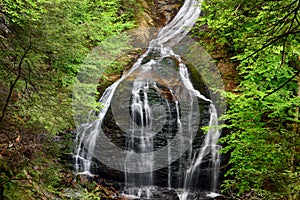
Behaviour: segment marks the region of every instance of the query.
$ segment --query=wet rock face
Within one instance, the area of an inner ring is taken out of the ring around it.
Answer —
[[[161,199],[168,200],[179,200],[179,198],[175,190],[166,188],[161,188],[157,187],[152,191],[151,191],[153,196],[152,199],[153,200],[163,200]],[[141,200],[143,199],[142,197]]]
[[[140,46],[144,47],[148,44],[151,39],[154,39],[159,29],[171,21],[178,11],[182,5],[184,0],[138,0],[137,2],[142,6],[142,12],[138,16],[138,28],[129,31],[135,38],[136,43]]]
[[[158,26],[164,25],[171,21],[176,14],[180,8],[184,1],[182,0],[154,0],[155,10],[154,8],[154,13],[156,13],[156,17],[155,15],[154,20],[156,22]]]
[[[141,15],[140,25],[144,26],[148,26],[151,25],[156,27],[160,27],[163,26],[172,20],[182,5],[184,1],[185,0],[139,0],[139,1],[143,8],[143,11]]]
[[[155,14],[156,17],[152,17],[153,21],[144,20],[143,26],[149,26],[154,23],[163,25],[173,18],[181,5],[182,1],[168,0],[144,1],[150,5],[151,12],[144,12],[149,16]],[[176,116],[174,99],[169,98],[170,94],[167,89],[160,87],[160,96],[158,96],[156,90],[149,94],[149,98],[154,102],[162,102],[167,98],[170,102],[171,111],[173,116],[163,128],[169,130],[173,130],[169,136],[163,131],[158,133],[154,141],[154,150],[159,149],[167,145],[167,138],[173,138],[177,133],[178,127],[176,127]],[[106,136],[115,144],[122,149],[126,150],[126,146],[128,139],[117,123],[111,109],[109,109],[103,123],[102,128]],[[184,181],[184,174],[185,170],[188,166],[187,157],[188,159],[188,153],[184,153],[180,159],[172,163],[171,168],[172,173],[171,186],[175,188],[182,188]],[[117,171],[94,159],[94,161],[91,173],[97,174],[105,178],[121,182],[124,182],[125,178],[124,172]],[[203,190],[210,190],[210,179],[212,172],[209,160],[211,158],[207,158],[196,173],[201,177],[199,181],[193,181],[197,184],[192,188],[198,191],[200,187]],[[210,94],[206,85],[196,69],[192,65],[188,65],[188,68],[191,75],[191,79],[195,88],[208,98],[210,98]],[[164,187],[168,187],[168,175],[169,167],[164,168],[153,172],[153,184],[159,186]],[[199,103],[200,119],[199,126],[206,126],[209,121],[209,103],[202,101]],[[171,68],[177,71],[179,66],[178,60],[172,57],[165,57],[161,59],[161,64],[166,66],[166,68]],[[199,129],[193,143],[193,152],[197,152],[203,141],[205,136],[200,128]],[[178,199],[177,194],[175,197],[174,192],[157,190],[161,193],[156,195],[158,199]],[[142,60],[142,64],[146,64],[152,60],[159,60],[160,57],[159,52],[154,50]],[[138,142],[133,145],[134,152],[140,152]],[[139,125],[143,121],[138,117],[136,123]],[[144,75],[150,77],[150,73]],[[158,81],[157,84],[162,83]],[[163,194],[165,197],[161,198]]]
[[[177,133],[178,135],[177,119],[177,115],[174,102],[170,101],[169,103],[170,109],[165,112],[171,112],[170,116],[173,116],[169,119],[168,119],[160,131],[153,137],[153,151],[157,150],[167,145],[168,139],[173,139]],[[115,119],[111,109],[109,109],[103,122],[102,128],[106,136],[115,144],[122,149],[127,150],[126,146],[128,139],[128,135],[121,130]],[[188,153],[185,153],[176,161],[170,166],[172,176],[171,181],[171,186],[175,188],[179,188],[183,187],[185,170],[188,166]],[[95,160],[95,162],[92,173],[98,174],[102,177],[117,181],[123,182],[125,179],[124,173],[110,168]],[[210,177],[212,172],[209,169],[209,160],[206,160],[203,164],[203,168],[197,172],[202,180],[196,183],[195,188],[210,189]],[[164,187],[168,187],[168,175],[169,169],[166,165],[166,167],[153,172],[153,184],[159,186]],[[200,126],[207,125],[209,120],[209,103],[202,101],[201,100],[199,109],[201,113]],[[198,151],[205,137],[202,130],[199,129],[193,143],[193,152]],[[154,102],[164,102],[164,96],[157,96],[157,92],[152,89],[148,95],[149,101]],[[134,152],[140,152],[139,139],[133,145]]]

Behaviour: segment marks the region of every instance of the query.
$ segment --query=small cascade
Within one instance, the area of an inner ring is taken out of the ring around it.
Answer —
[[[206,136],[196,159],[193,160],[191,164],[186,173],[184,184],[184,188],[187,189],[191,188],[192,186],[196,184],[194,180],[195,174],[197,170],[202,163],[203,159],[209,154],[211,155],[212,171],[212,178],[211,191],[216,192],[217,183],[220,164],[220,157],[219,150],[221,146],[217,144],[220,136],[220,132],[218,126],[218,117],[216,108],[212,101],[203,96],[200,92],[194,89],[192,84],[188,76],[187,68],[183,65],[181,65],[180,70],[181,77],[183,82],[188,89],[196,96],[202,100],[210,102],[210,118],[208,126],[209,128],[207,132]]]
[[[98,115],[96,120],[91,120],[77,128],[77,149],[75,153],[76,173],[93,176],[95,167],[94,160],[104,156],[105,158],[103,163],[112,165],[114,169],[124,172],[125,180],[124,196],[151,199],[156,179],[154,172],[163,169],[167,171],[166,186],[170,188],[182,188],[183,190],[179,196],[181,200],[189,199],[189,194],[199,186],[199,171],[203,162],[209,163],[210,191],[217,192],[217,186],[220,163],[220,156],[218,152],[221,147],[217,143],[220,136],[218,121],[217,109],[211,100],[194,88],[189,76],[188,69],[182,59],[171,48],[184,38],[199,16],[200,12],[200,1],[194,0],[186,0],[184,4],[174,19],[159,32],[156,39],[152,40],[147,50],[137,61],[127,73],[105,90],[99,101],[102,105],[98,112],[91,111],[90,116]],[[125,140],[123,147],[113,151],[109,149],[115,147],[105,136],[102,126],[109,109],[114,109],[121,115],[117,123],[122,129]],[[198,150],[194,145],[194,139],[199,128],[199,101],[206,102],[209,106],[209,115],[208,130],[202,144]],[[116,100],[118,108],[111,106]],[[178,164],[173,166],[174,161]]]
[[[189,193],[185,191],[185,192],[182,193],[178,195],[179,199],[182,200],[187,200],[188,198]]]
[[[125,185],[130,195],[138,194],[140,197],[144,191],[147,198],[150,198],[151,194],[149,186],[153,185],[153,174],[152,176],[153,168],[153,132],[152,134],[153,126],[153,118],[151,109],[148,98],[149,84],[148,82],[138,81],[134,81],[132,91],[132,101],[130,106],[131,110],[132,123],[130,129],[130,135],[127,139],[127,154],[125,164]],[[139,171],[147,171],[147,173],[133,174],[130,170],[132,164],[135,164]],[[141,159],[136,162],[134,156],[135,156],[134,151],[142,154]],[[140,189],[145,186],[146,188]],[[140,188],[135,188],[138,186]]]
[[[75,154],[75,169],[78,174],[83,174],[93,176],[91,172],[91,162],[94,156],[93,154],[95,147],[96,142],[100,132],[101,132],[101,125],[108,110],[111,103],[112,98],[117,87],[122,81],[141,65],[142,60],[149,52],[144,53],[133,66],[128,73],[105,90],[104,94],[102,96],[99,101],[102,105],[98,113],[98,119],[90,123],[90,119],[86,124],[83,124],[79,127],[78,127],[76,139],[77,146]],[[95,111],[91,111],[89,114],[89,117],[95,115]]]

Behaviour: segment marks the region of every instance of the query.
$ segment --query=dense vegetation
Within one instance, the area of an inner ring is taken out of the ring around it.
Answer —
[[[63,132],[74,127],[72,108],[72,88],[80,68],[93,48],[112,35],[132,27],[138,4],[133,0],[0,0],[0,199],[46,199],[63,198],[61,192],[66,184],[71,184],[57,158],[63,148],[68,148],[68,144],[57,143]],[[237,67],[239,84],[235,91],[226,93],[229,108],[225,118],[231,133],[221,139],[225,146],[222,151],[230,154],[229,168],[222,186],[223,193],[235,198],[280,199],[300,199],[300,140],[299,133],[300,79],[300,0],[287,0],[283,1],[273,0],[226,0],[207,0],[203,6],[206,15],[200,19],[197,25],[203,30],[203,26],[208,27],[207,31],[193,31],[197,37],[206,39],[202,43],[212,51],[223,49]],[[92,198],[88,192],[85,198]]]
[[[0,199],[19,199],[46,198],[51,199],[59,196],[59,192],[63,186],[59,184],[63,175],[57,159],[58,149],[67,145],[57,145],[57,134],[74,127],[72,108],[72,87],[81,64],[89,52],[96,46],[112,34],[117,33],[132,27],[137,6],[134,1],[112,0],[42,0],[38,1],[30,0],[0,0],[0,7],[0,146]]]
[[[279,1],[275,0],[258,0],[254,1],[232,0],[225,1],[219,0],[205,1],[204,7],[205,15],[198,23],[198,27],[208,26],[208,31],[197,32],[198,37],[207,39],[211,42],[205,45],[213,51],[213,47],[218,47],[226,51],[227,56],[231,56],[232,62],[236,64],[239,75],[239,84],[235,91],[227,94],[229,110],[224,118],[230,123],[227,127],[231,129],[231,133],[221,140],[224,144],[223,153],[230,153],[230,169],[226,174],[226,179],[223,185],[223,191],[236,198],[247,199],[296,199],[300,199],[300,140],[299,133],[300,79],[300,0]]]

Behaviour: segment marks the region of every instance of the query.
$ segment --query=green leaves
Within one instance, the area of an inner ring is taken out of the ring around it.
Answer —
[[[45,8],[41,5],[47,0],[35,1],[29,0],[25,1],[11,0],[2,0],[0,3],[4,5],[5,9],[4,11],[9,15],[10,19],[13,23],[21,26],[25,26],[28,25],[25,19],[29,19],[32,21],[37,21],[41,19],[43,14],[46,12]]]
[[[299,199],[299,190],[296,185],[300,181],[292,178],[299,168],[299,149],[295,147],[300,145],[299,132],[299,90],[300,84],[294,75],[298,72],[296,63],[300,56],[299,52],[300,26],[299,17],[300,1],[296,0],[280,1],[225,1],[213,0],[206,1],[205,10],[206,15],[198,23],[208,25],[209,32],[201,32],[197,35],[208,37],[215,41],[215,45],[222,46],[228,53],[232,60],[238,64],[239,79],[240,83],[234,94],[230,93],[227,94],[229,109],[225,117],[229,123],[228,127],[232,132],[220,140],[226,145],[221,152],[230,153],[231,169],[227,172],[223,187],[224,191],[231,191],[245,198],[248,193],[261,199],[281,199],[285,198],[294,199]]]
[[[29,126],[44,128],[51,132],[56,133],[65,128],[72,125],[72,114],[71,99],[72,87],[81,66],[90,50],[107,38],[114,34],[122,31],[133,26],[132,22],[126,21],[126,16],[118,13],[122,6],[119,0],[101,0],[94,1],[86,0],[82,1],[76,0],[45,0],[35,1],[27,0],[23,1],[11,0],[2,0],[5,16],[10,22],[10,27],[12,31],[11,36],[6,38],[0,37],[3,44],[0,57],[1,84],[7,88],[11,82],[15,80],[18,75],[18,71],[17,66],[20,66],[20,78],[14,88],[12,88],[14,93],[20,94],[21,99],[14,106],[10,105],[8,112],[17,112],[11,115],[17,118],[20,116],[29,119],[25,122]],[[3,100],[7,95],[4,91]],[[28,48],[30,48],[26,55],[24,54]],[[24,55],[24,59],[20,61]]]
[[[50,147],[58,150],[57,141],[53,138],[59,133],[74,128],[73,110],[72,106],[73,97],[78,94],[73,93],[73,87],[77,80],[77,75],[81,72],[87,79],[95,72],[94,76],[98,75],[105,70],[109,63],[97,62],[97,55],[93,55],[95,60],[89,59],[94,48],[116,33],[120,33],[126,29],[133,27],[132,17],[134,13],[126,11],[136,8],[122,5],[122,0],[0,0],[0,117],[1,135],[0,145],[1,149],[0,162],[0,187],[0,199],[23,199],[58,198],[52,193],[59,193],[57,186],[61,189],[61,166],[57,166],[57,153],[46,152],[46,155],[52,155],[44,160],[37,160],[36,157],[43,158],[45,154],[36,156],[32,153],[44,152]],[[83,81],[77,93],[91,91],[94,95],[86,96],[81,103],[90,109],[99,109],[101,105],[97,102],[98,94],[97,87],[100,79],[90,83]],[[123,69],[122,62],[115,61],[109,70],[119,73]],[[40,145],[46,140],[46,136],[52,139],[44,147]],[[82,112],[80,118],[86,118],[88,112]],[[133,1],[129,0],[127,5],[134,5]],[[9,30],[3,32],[2,25]],[[118,47],[112,50],[118,51]],[[8,163],[7,161],[17,161]],[[47,169],[42,168],[47,165]]]

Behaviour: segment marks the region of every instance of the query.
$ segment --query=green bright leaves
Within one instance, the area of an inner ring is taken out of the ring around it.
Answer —
[[[122,0],[0,0],[0,142],[0,168],[5,170],[0,170],[0,199],[25,199],[56,198],[57,186],[61,187],[60,181],[62,177],[61,166],[54,163],[59,159],[57,155],[48,152],[47,148],[59,149],[54,136],[66,130],[74,129],[74,123],[72,106],[73,88],[77,75],[84,66],[82,64],[93,48],[114,34],[119,33],[134,26],[133,18],[135,6],[126,7]],[[134,5],[130,0],[125,5]],[[42,161],[38,159],[42,157],[48,157]],[[45,142],[49,136],[51,142]],[[52,174],[51,181],[47,175]],[[38,166],[48,166],[42,169]],[[92,103],[97,101],[95,96]],[[45,179],[40,176],[47,176]]]
[[[120,0],[101,0],[92,1],[86,0],[82,1],[76,0],[47,0],[35,1],[27,0],[23,1],[9,0],[2,0],[0,4],[3,8],[2,11],[5,15],[11,32],[7,37],[0,37],[1,53],[0,58],[0,77],[3,88],[3,94],[1,100],[1,109],[4,114],[9,113],[18,121],[26,118],[25,125],[43,127],[47,130],[55,133],[72,125],[71,100],[72,85],[80,69],[80,65],[94,46],[114,34],[134,26],[128,14],[118,14],[121,10],[126,11]],[[18,95],[18,100],[15,105],[10,103],[11,96],[16,94]],[[7,92],[5,92],[6,88],[12,91],[11,95]],[[7,110],[3,110],[6,101]],[[12,85],[10,84],[16,80],[16,84]]]
[[[226,179],[223,184],[223,190],[243,198],[247,196],[255,196],[261,199],[299,199],[300,155],[299,118],[300,94],[299,89],[300,85],[298,68],[300,57],[299,51],[300,47],[300,1],[296,0],[278,1],[274,0],[268,1],[230,1],[211,0],[205,2],[204,8],[205,16],[199,20],[198,26],[208,25],[209,32],[199,32],[198,35],[208,37],[214,40],[216,44],[221,45],[238,65],[237,69],[239,73],[239,85],[234,93],[227,93],[229,109],[225,117],[230,125],[231,133],[221,139],[225,146],[222,151],[230,154],[230,169],[226,174]]]

